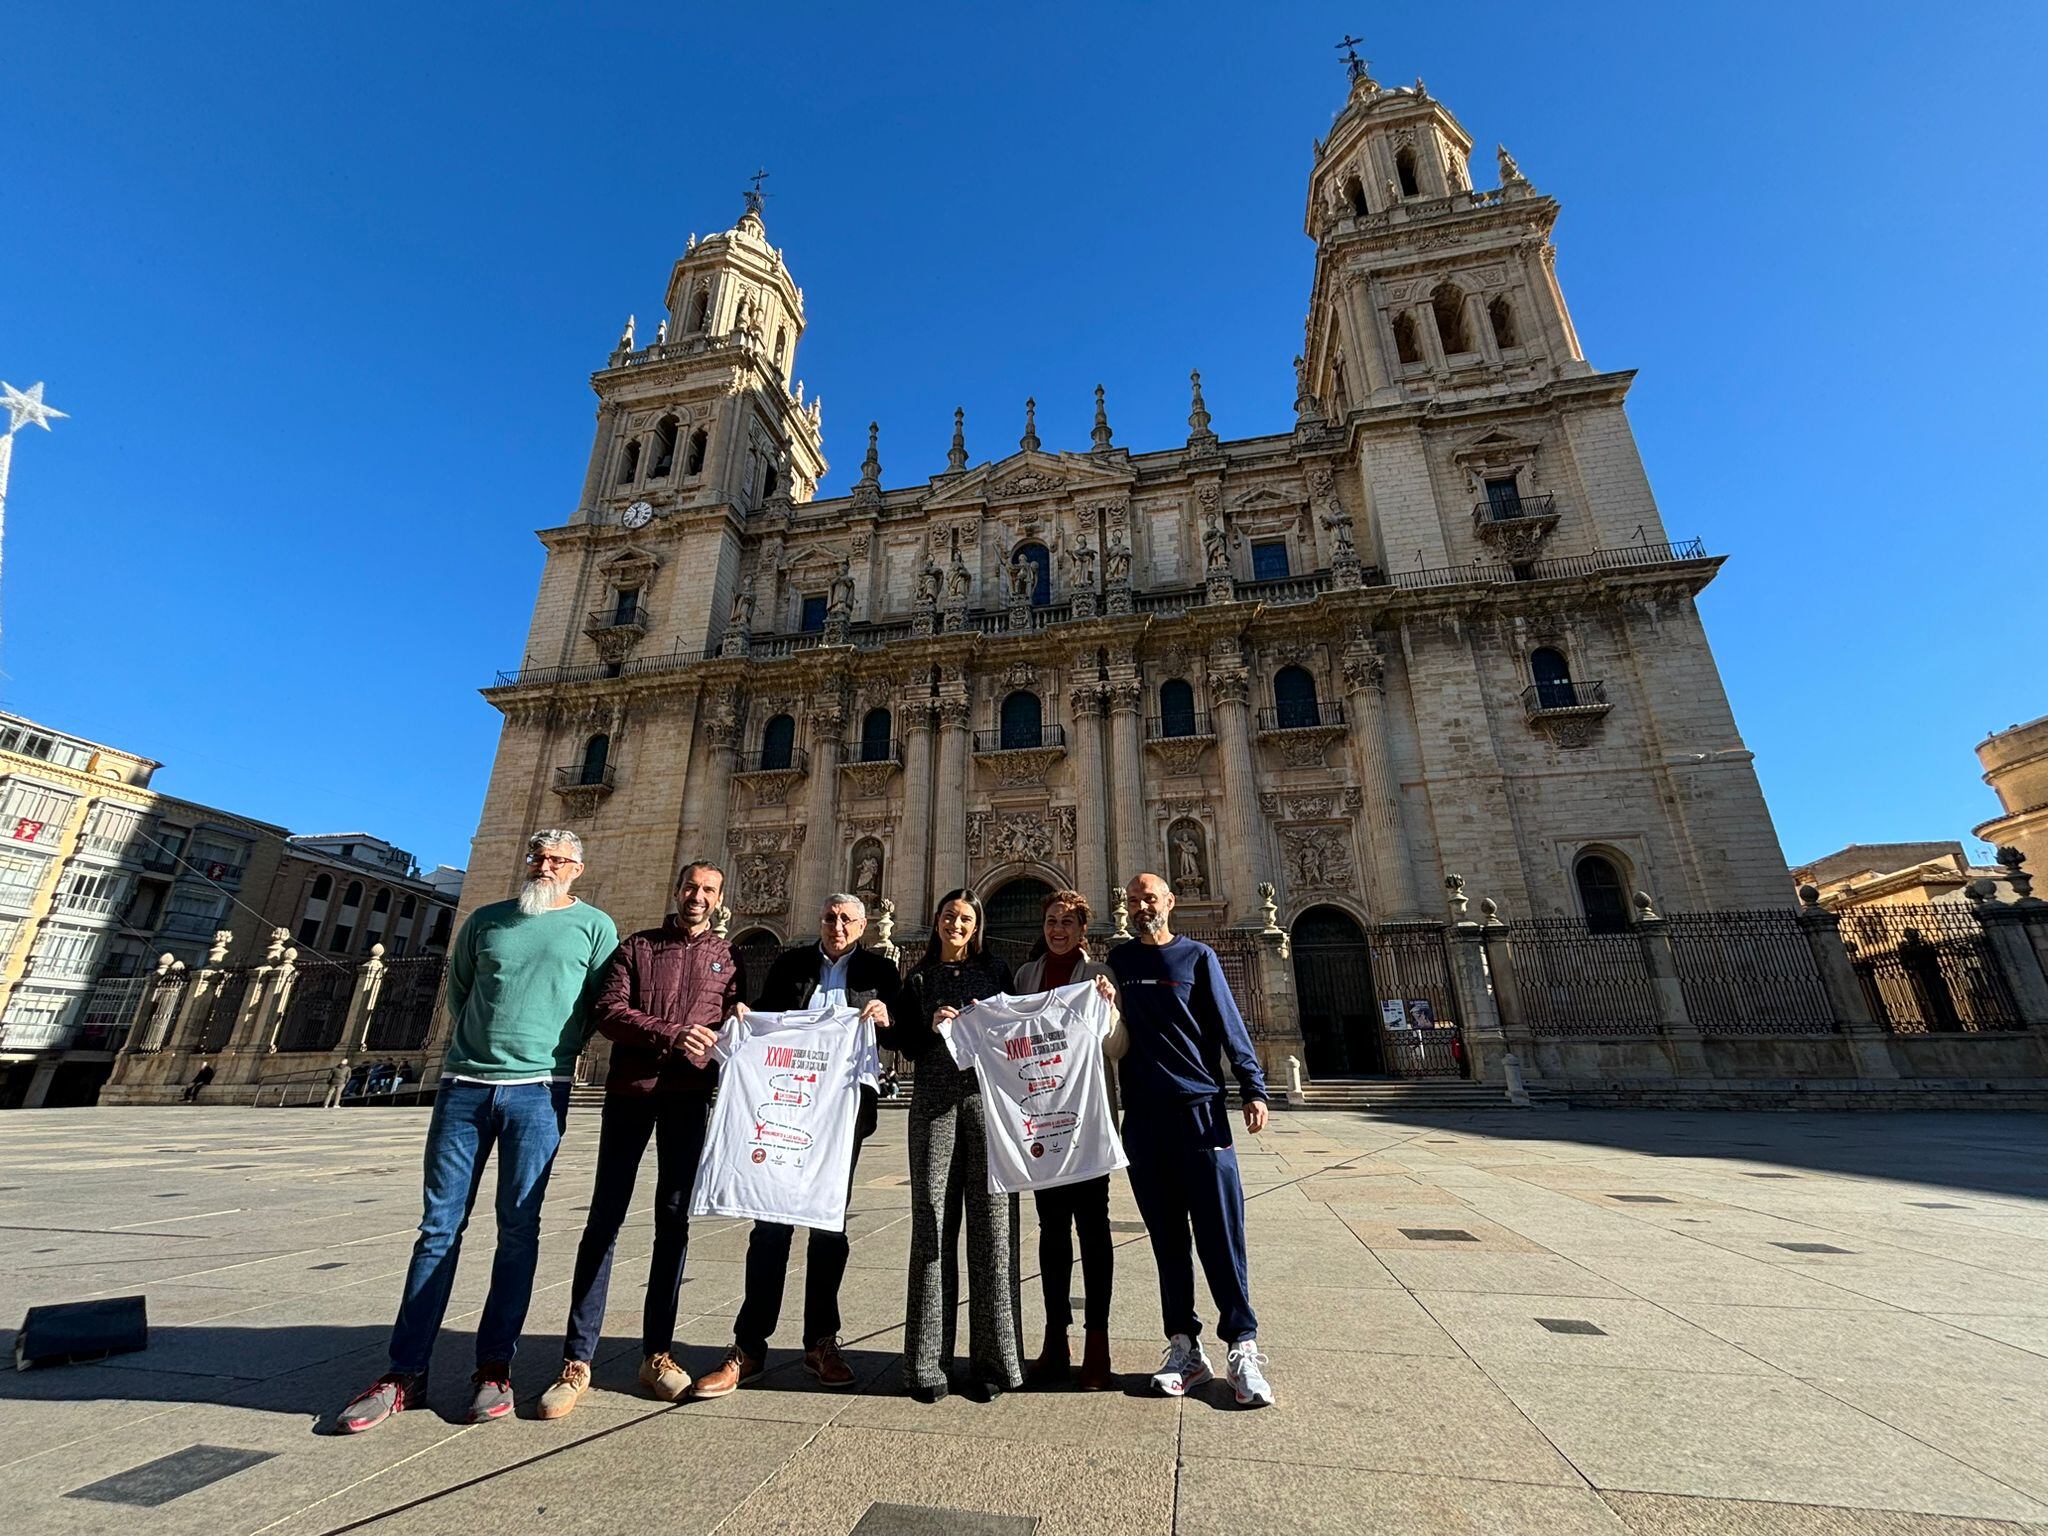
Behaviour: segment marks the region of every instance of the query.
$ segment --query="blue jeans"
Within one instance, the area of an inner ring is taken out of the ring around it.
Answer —
[[[1158,1274],[1165,1334],[1199,1338],[1201,1323],[1195,1311],[1194,1274],[1189,1249],[1190,1233],[1218,1312],[1217,1333],[1229,1345],[1256,1334],[1257,1325],[1250,1299],[1243,1191],[1231,1137],[1228,1102],[1221,1096],[1183,1103],[1126,1104],[1122,1135],[1129,1162],[1128,1176],[1149,1236]]]
[[[497,1244],[489,1289],[475,1338],[477,1364],[511,1361],[529,1308],[538,1258],[541,1210],[554,1160],[566,1123],[569,1095],[567,1082],[502,1086],[450,1081],[440,1086],[424,1146],[424,1211],[389,1349],[394,1372],[425,1372],[448,1304],[464,1233],[494,1142],[499,1150],[496,1196]]]

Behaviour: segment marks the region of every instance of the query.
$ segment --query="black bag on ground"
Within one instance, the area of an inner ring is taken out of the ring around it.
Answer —
[[[18,1371],[39,1365],[71,1363],[146,1349],[148,1338],[145,1297],[133,1296],[30,1307],[14,1342],[14,1362]]]

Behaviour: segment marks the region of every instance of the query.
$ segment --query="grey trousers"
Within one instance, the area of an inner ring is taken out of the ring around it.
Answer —
[[[966,1229],[970,1359],[976,1379],[1014,1389],[1022,1384],[1016,1197],[988,1192],[985,1109],[972,1074],[929,1059],[919,1067],[910,1112],[909,1142],[911,1217],[904,1379],[910,1389],[944,1386],[952,1350],[959,1281],[953,1251],[961,1225]]]

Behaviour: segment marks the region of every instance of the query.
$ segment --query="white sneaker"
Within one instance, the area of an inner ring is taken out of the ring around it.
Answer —
[[[1267,1357],[1259,1351],[1255,1338],[1247,1338],[1227,1347],[1227,1378],[1235,1393],[1237,1403],[1241,1406],[1272,1406],[1275,1400],[1272,1390],[1261,1369],[1267,1362]]]
[[[1161,1368],[1151,1377],[1153,1386],[1165,1396],[1183,1396],[1190,1390],[1213,1379],[1214,1373],[1200,1343],[1186,1335],[1176,1334],[1171,1337],[1164,1352]]]

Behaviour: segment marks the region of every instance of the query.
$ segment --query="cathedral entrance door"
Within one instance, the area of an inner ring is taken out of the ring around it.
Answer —
[[[1042,931],[1044,899],[1052,893],[1052,888],[1037,879],[1021,878],[1008,883],[988,897],[983,906],[989,927],[984,948],[1008,963],[1013,972],[1027,960]]]
[[[732,946],[740,961],[745,995],[742,1000],[750,1007],[755,1005],[763,989],[770,968],[782,948],[779,940],[768,930],[756,928],[746,931],[732,940]]]
[[[1371,955],[1362,929],[1348,914],[1331,907],[1316,907],[1303,914],[1293,925],[1291,941],[1306,1068],[1311,1079],[1381,1075],[1388,1069],[1382,1059],[1380,1019],[1372,977]]]

